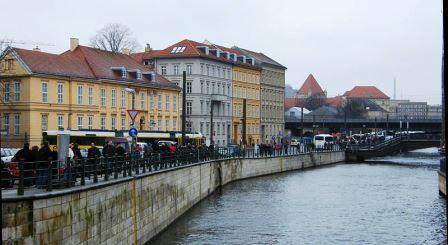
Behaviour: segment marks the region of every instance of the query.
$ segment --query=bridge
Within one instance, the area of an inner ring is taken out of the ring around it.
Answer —
[[[440,146],[441,134],[420,134],[418,135],[405,135],[391,139],[375,145],[371,145],[363,146],[355,145],[347,146],[346,151],[346,159],[349,161],[362,161],[368,158],[381,157],[397,154],[401,152]]]
[[[397,118],[361,118],[339,118],[324,116],[316,116],[312,117],[308,116],[304,116],[303,123],[304,132],[308,131],[321,130],[332,132],[343,132],[346,127],[348,132],[351,131],[357,132],[364,131],[369,128],[379,128],[400,131],[400,121],[401,123],[401,129],[406,131],[408,122],[409,124],[409,130],[412,131],[441,132],[442,124],[442,118],[416,119],[401,120]],[[289,116],[285,116],[285,128],[292,131],[292,135],[300,135],[302,124],[302,122],[300,118]]]

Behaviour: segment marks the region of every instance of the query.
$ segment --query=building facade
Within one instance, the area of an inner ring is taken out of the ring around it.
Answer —
[[[187,131],[196,132],[200,132],[205,136],[207,145],[213,142],[215,145],[224,146],[231,142],[232,108],[232,61],[229,53],[223,53],[218,50],[214,46],[189,40],[184,40],[161,50],[148,50],[144,53],[140,53],[132,55],[137,61],[141,62],[145,65],[152,66],[161,74],[174,83],[182,87],[182,73],[186,70],[186,127]]]
[[[262,53],[259,53],[245,49],[234,47],[243,54],[253,59],[255,64],[261,68],[260,91],[260,102],[261,106],[260,117],[260,138],[262,143],[272,143],[274,140],[279,143],[280,137],[285,136],[284,131],[284,112],[285,90],[285,75],[286,67],[284,66]]]
[[[427,103],[425,102],[407,102],[403,103],[399,103],[397,109],[397,113],[398,119],[403,120],[410,120],[427,119]]]
[[[443,110],[441,105],[427,105],[427,118],[430,119],[438,119],[442,118],[442,110]]]
[[[26,139],[32,145],[39,145],[42,139],[42,132],[48,130],[129,130],[131,121],[126,111],[133,108],[140,111],[136,121],[136,127],[140,130],[170,131],[179,129],[179,102],[180,88],[158,74],[137,62],[127,55],[109,52],[78,45],[78,39],[72,39],[70,50],[58,55],[34,50],[27,50],[15,48],[8,48],[1,56],[0,70],[1,102],[0,107],[2,122],[2,146],[21,147]],[[128,91],[134,91],[134,96]]]

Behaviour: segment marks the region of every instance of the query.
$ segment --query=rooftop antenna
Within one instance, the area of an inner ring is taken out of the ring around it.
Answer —
[[[396,99],[396,77],[394,77],[394,90],[393,97],[395,101]]]

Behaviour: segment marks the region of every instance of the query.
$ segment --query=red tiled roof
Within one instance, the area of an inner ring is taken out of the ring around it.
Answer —
[[[324,93],[324,92],[312,74],[310,74],[305,81],[301,87],[298,91],[297,94],[304,95],[308,95],[310,92],[311,94],[311,95],[319,93]]]
[[[242,53],[235,49],[232,49],[221,46],[215,44],[211,45],[187,39],[185,39],[161,50],[156,50],[148,52],[138,53],[132,55],[133,58],[140,62],[144,60],[156,58],[171,58],[182,57],[186,58],[191,57],[200,57],[214,60],[230,64],[244,66],[259,69],[259,68],[250,64],[239,62],[240,61],[234,62],[233,60],[227,59],[223,57],[218,57],[214,55],[209,53],[208,55],[204,53],[197,48],[199,46],[206,46],[210,49],[219,49],[223,51],[227,51],[231,53],[235,53],[240,56]],[[172,53],[173,47],[185,47],[185,51],[178,53]]]
[[[327,104],[330,106],[338,108],[342,106],[342,97],[343,96],[339,95],[338,96],[327,98],[326,103]]]
[[[121,75],[111,69],[113,67],[124,67],[127,71],[137,69],[143,72],[152,71],[129,56],[124,54],[111,52],[83,46],[79,46],[73,51],[67,51],[59,55],[36,51],[14,48],[11,49],[16,52],[33,73],[65,76],[69,76],[92,79],[107,79],[138,83],[146,86],[160,88],[170,88],[178,90],[181,88],[160,75],[154,72],[155,76],[150,82],[144,75],[140,81],[128,75],[128,78],[122,78]]]
[[[87,63],[77,57],[64,57],[60,55],[52,54],[39,51],[29,50],[17,48],[12,48],[20,57],[28,67],[33,73],[50,74],[56,75],[71,76],[87,78],[94,78],[94,75],[90,69]]]
[[[344,95],[350,98],[354,98],[373,99],[390,99],[390,97],[389,97],[376,87],[374,86],[356,86],[351,90],[346,92]]]
[[[298,105],[298,99],[296,98],[285,98],[284,101],[284,108],[286,109],[290,109],[288,108],[294,107]]]

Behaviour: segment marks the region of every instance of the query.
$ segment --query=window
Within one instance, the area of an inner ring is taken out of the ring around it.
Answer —
[[[209,94],[209,85],[210,85],[208,80],[206,83],[206,93]]]
[[[210,75],[210,68],[208,64],[206,67],[207,74],[206,72],[207,76]]]
[[[206,125],[206,130],[205,134],[208,136],[210,132],[210,123],[207,122]]]
[[[191,132],[192,131],[192,127],[191,122],[186,122],[186,130],[187,132]]]
[[[212,66],[212,76],[216,75],[215,74],[215,66]]]
[[[173,126],[172,130],[175,131],[177,130],[177,118],[173,118]]]
[[[170,129],[170,120],[168,119],[166,119],[166,122],[165,127],[166,131],[169,131]]]
[[[77,102],[78,104],[82,104],[83,102],[83,87],[82,85],[78,85],[77,90],[77,94],[78,94],[77,98]]]
[[[47,103],[48,101],[48,83],[46,82],[42,82],[41,87],[42,98],[42,102]],[[9,91],[8,93],[8,99],[9,97]],[[9,85],[8,86],[9,88]]]
[[[6,135],[9,135],[9,129],[10,119],[10,115],[8,114],[4,114],[4,119],[3,128],[6,133]]]
[[[15,81],[14,84],[14,101],[20,101],[20,83],[19,81]]]
[[[89,86],[88,89],[88,105],[93,105],[93,87]]]
[[[187,65],[187,74],[191,75],[192,73],[192,65]]]
[[[137,71],[136,74],[137,79],[140,80],[142,79],[142,72],[141,71]]]
[[[113,89],[111,91],[111,107],[116,107],[116,91],[117,90]]]
[[[153,94],[150,94],[149,101],[150,99],[150,108],[148,108],[153,110],[154,108],[154,98]]]
[[[176,112],[177,112],[177,108],[178,110],[177,105],[177,96],[173,96],[173,111]]]
[[[218,82],[217,85],[217,94],[221,94],[221,83]]]
[[[221,69],[222,68],[218,67],[217,68],[218,75],[216,76],[221,77]]]
[[[158,119],[158,124],[157,122],[158,126],[157,124],[158,127],[158,130],[161,131],[162,129],[162,120],[160,119]]]
[[[41,115],[41,127],[42,131],[44,131],[48,130],[48,115],[44,114],[46,115]]]
[[[126,125],[126,121],[125,123],[126,119],[125,117],[121,117],[121,130],[125,130]]]
[[[9,97],[10,99],[10,84],[9,82],[5,82],[4,87],[4,94],[3,98],[4,97],[3,101],[5,102],[9,102],[10,101]]]
[[[186,93],[192,93],[192,83],[190,82],[186,82]]]
[[[126,106],[126,92],[123,88],[121,91],[121,102],[120,104],[121,108],[125,108]]]
[[[166,103],[165,110],[168,111],[169,111],[170,107],[170,98],[167,94],[165,102]]]
[[[105,130],[106,126],[105,127],[106,123],[106,117],[101,117],[100,122],[100,126],[101,130]]]
[[[162,75],[166,75],[166,66],[161,66],[161,73]]]
[[[14,117],[14,135],[19,135],[20,133],[20,114],[15,114]]]
[[[200,124],[200,131],[203,135],[204,133],[204,124],[202,121]]]
[[[191,115],[192,111],[192,103],[191,101],[187,101],[186,104],[186,115]]]
[[[93,116],[88,116],[88,129],[91,130],[93,129]]]
[[[140,107],[143,111],[145,108],[145,98],[146,96],[144,92],[140,92]]]
[[[63,117],[62,115],[58,115],[58,122],[57,120],[58,126],[58,130],[62,130],[63,128],[64,120],[63,122]]]
[[[78,116],[77,119],[78,126],[78,130],[82,130],[83,128],[83,117],[82,116]]]
[[[230,73],[230,69],[228,69],[227,72],[227,78],[230,79],[231,79]]]
[[[106,90],[105,88],[101,88],[101,106],[106,106]]]
[[[153,119],[150,119],[150,123],[149,127],[150,125],[150,130],[153,130],[154,128],[155,123]]]
[[[201,86],[201,94],[205,93],[204,92],[204,81],[202,80],[200,80]]]
[[[122,69],[121,72],[121,74],[122,78],[126,78],[127,76],[127,74],[126,69]]]
[[[158,107],[157,107],[160,112],[162,109],[162,95],[158,95]]]
[[[174,75],[178,75],[179,73],[179,66],[178,65],[174,65]]]
[[[114,117],[111,117],[111,130],[115,130],[116,128],[116,117],[112,116]]]
[[[206,110],[205,114],[211,113],[210,108],[210,103],[208,100],[206,103]]]
[[[204,75],[204,65],[202,64],[200,64],[201,75]]]
[[[212,91],[211,89],[212,94],[215,94],[215,82],[212,82]]]

